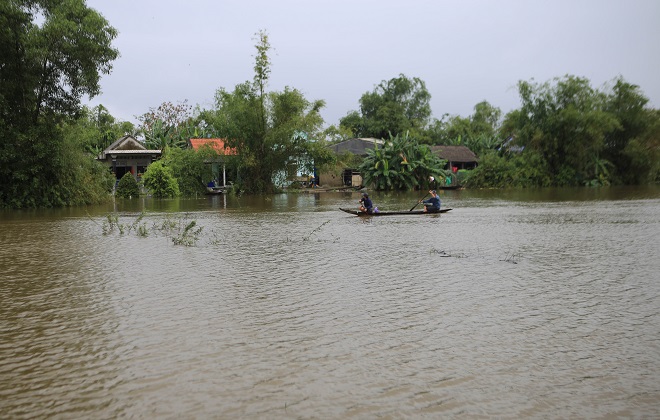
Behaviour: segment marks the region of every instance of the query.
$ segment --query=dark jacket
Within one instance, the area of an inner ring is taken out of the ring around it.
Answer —
[[[423,201],[427,208],[427,211],[439,211],[441,207],[441,202],[438,196],[437,195],[435,196]]]
[[[362,206],[366,209],[368,213],[371,213],[373,210],[373,204],[370,198],[368,197],[362,197],[362,200],[361,198],[360,203],[362,203]]]

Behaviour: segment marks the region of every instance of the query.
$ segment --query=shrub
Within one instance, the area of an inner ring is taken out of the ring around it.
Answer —
[[[190,149],[166,148],[163,155],[162,161],[165,166],[170,169],[177,182],[181,195],[188,196],[194,196],[206,193],[206,183],[213,178],[212,165],[205,163],[208,160],[216,160],[218,156],[216,152],[208,146],[206,146],[197,151]]]
[[[117,196],[125,198],[139,197],[139,188],[137,182],[131,173],[127,172],[120,180],[117,187],[116,194]]]
[[[511,173],[508,161],[504,158],[499,156],[495,153],[488,153],[480,158],[479,165],[469,173],[465,181],[466,186],[474,188],[499,188],[511,186]]]
[[[161,160],[150,164],[143,177],[143,181],[145,186],[155,198],[162,198],[175,197],[181,194],[179,188],[176,178],[174,177],[170,168],[165,166]]]

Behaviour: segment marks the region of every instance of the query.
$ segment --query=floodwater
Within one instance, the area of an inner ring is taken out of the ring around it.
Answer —
[[[659,418],[660,410],[660,187],[559,190],[494,191],[446,191],[441,194],[443,205],[454,209],[444,215],[398,216],[363,219],[338,211],[338,207],[357,207],[358,193],[285,194],[263,197],[212,196],[193,200],[132,200],[101,207],[0,213],[0,413],[2,418],[247,418],[266,419],[311,418]],[[373,194],[372,199],[381,210],[409,210],[420,194]]]

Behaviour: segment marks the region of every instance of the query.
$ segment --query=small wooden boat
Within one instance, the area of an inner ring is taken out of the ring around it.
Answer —
[[[206,194],[209,195],[213,195],[224,194],[228,192],[231,188],[231,186],[227,185],[229,186],[207,187],[206,190]]]
[[[207,187],[206,195],[214,195],[223,194],[225,193],[224,189],[220,188],[217,188]]]
[[[403,215],[428,215],[439,214],[437,213],[429,213],[422,210],[406,211],[383,211],[375,212],[371,214],[357,210],[353,210],[349,209],[339,208],[340,210],[353,215],[360,216],[369,216],[367,217],[376,216]],[[445,213],[453,209],[450,208],[443,208],[438,212],[440,213]]]

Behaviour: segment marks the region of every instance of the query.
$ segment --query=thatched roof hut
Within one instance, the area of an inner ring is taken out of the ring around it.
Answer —
[[[467,146],[449,146],[441,145],[431,147],[432,152],[438,155],[442,159],[448,161],[448,166],[453,170],[454,168],[461,169],[472,169],[476,167],[478,163],[478,158]]]

